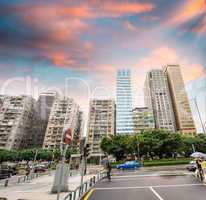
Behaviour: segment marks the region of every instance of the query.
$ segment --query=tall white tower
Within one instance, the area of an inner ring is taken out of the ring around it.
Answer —
[[[116,133],[119,134],[131,134],[134,132],[133,123],[132,104],[132,97],[131,78],[131,74],[130,70],[127,70],[123,69],[125,70],[120,70],[117,72],[116,101]]]

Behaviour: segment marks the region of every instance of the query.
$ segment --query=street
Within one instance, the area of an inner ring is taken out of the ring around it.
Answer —
[[[112,181],[110,182],[105,179],[98,183],[97,183],[96,187],[91,190],[84,199],[85,200],[137,200],[135,199],[144,200],[204,200],[206,196],[206,186],[202,184],[191,174],[186,172],[165,171],[153,172],[149,171],[144,173],[136,172],[116,172],[112,177]]]

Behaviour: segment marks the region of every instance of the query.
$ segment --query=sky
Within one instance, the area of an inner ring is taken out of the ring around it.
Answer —
[[[205,79],[206,75],[205,55],[206,49],[206,0],[175,0],[171,1],[161,0],[78,0],[46,0],[42,1],[30,0],[0,0],[0,92],[10,94],[28,94],[37,98],[40,92],[55,90],[64,95],[74,98],[80,105],[83,110],[87,111],[89,98],[115,98],[115,79],[117,69],[128,68],[132,70],[134,106],[143,105],[143,85],[146,74],[151,68],[160,68],[167,64],[180,64],[197,127],[201,131],[200,123],[193,100],[195,96],[201,111],[202,118],[206,121],[206,107],[205,103],[206,83]]]

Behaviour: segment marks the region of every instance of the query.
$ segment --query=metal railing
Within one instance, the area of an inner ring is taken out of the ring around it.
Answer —
[[[24,176],[17,177],[13,177],[1,180],[0,183],[0,187],[8,187],[9,185],[13,185],[23,183],[28,182],[41,176],[45,175],[45,173],[33,173],[27,176],[26,175]],[[47,172],[46,174],[48,174]]]
[[[77,187],[74,191],[70,191],[69,194],[62,200],[80,200],[95,184],[106,176],[106,172],[104,171],[101,172],[91,178],[87,181],[85,182],[81,185]]]

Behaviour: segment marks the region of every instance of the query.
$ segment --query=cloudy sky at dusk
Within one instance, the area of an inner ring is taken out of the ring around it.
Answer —
[[[2,91],[11,94],[28,93],[28,89],[36,98],[41,91],[54,89],[64,91],[66,78],[66,89],[69,96],[74,97],[84,110],[87,106],[89,97],[115,97],[115,77],[117,68],[128,68],[132,70],[133,74],[134,105],[143,105],[142,89],[146,72],[152,68],[161,68],[164,64],[177,63],[181,65],[184,78],[190,98],[197,97],[198,103],[202,110],[206,110],[205,101],[206,83],[205,78],[206,62],[206,4],[205,0],[131,0],[120,1],[116,0],[46,0],[42,1],[30,0],[0,0],[0,84],[5,86],[12,78],[13,83]],[[19,78],[27,76],[27,84],[23,83]],[[195,108],[193,108],[194,116],[198,125],[199,124]],[[202,117],[206,120],[206,113],[202,111]]]

